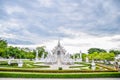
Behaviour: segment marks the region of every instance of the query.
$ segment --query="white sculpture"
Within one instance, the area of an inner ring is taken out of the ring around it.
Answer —
[[[11,60],[9,59],[8,61],[8,65],[10,65],[11,64]]]
[[[91,67],[92,70],[95,70],[96,69],[96,65],[94,61],[95,60],[92,60]]]
[[[89,60],[88,57],[86,57],[86,61],[88,64]]]
[[[18,62],[18,67],[22,67],[23,66],[23,62],[24,61],[20,60]]]

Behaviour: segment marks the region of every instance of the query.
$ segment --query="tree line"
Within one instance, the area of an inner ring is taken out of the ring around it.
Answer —
[[[38,54],[40,58],[43,54],[44,54],[46,58],[47,52],[45,51],[45,47],[44,46],[38,47],[37,48],[32,50],[28,48],[22,48],[18,47],[8,46],[8,44],[6,40],[0,38],[0,57],[3,58],[9,58],[22,59],[20,58],[25,59],[34,59],[36,55],[36,50],[38,50]]]
[[[45,51],[45,46],[37,47],[37,48],[32,50],[28,48],[22,48],[18,47],[8,46],[8,44],[6,40],[0,38],[0,57],[5,58],[10,58],[21,59],[19,58],[26,59],[34,59],[36,55],[36,50],[38,50],[38,54],[39,58],[44,54],[44,57],[46,57],[48,53],[49,52]],[[82,53],[82,57],[84,61],[85,60],[87,56],[89,59],[90,60],[94,59],[95,60],[107,60],[111,61],[109,60],[114,60],[114,57],[120,54],[120,50],[110,50],[108,53],[105,49],[95,48],[91,48],[88,50],[88,54],[84,53]],[[79,58],[80,56],[80,54],[78,53],[73,54],[71,57],[74,58]]]
[[[87,56],[89,60],[94,60],[99,61],[97,60],[101,61],[108,60],[106,61],[111,61],[115,59],[115,55],[116,56],[120,54],[120,50],[112,50],[114,49],[107,51],[105,49],[95,48],[91,48],[88,50],[88,54],[84,53],[82,53],[82,57],[83,61],[85,61]],[[81,53],[76,53],[71,57],[78,58],[79,58],[80,54]]]

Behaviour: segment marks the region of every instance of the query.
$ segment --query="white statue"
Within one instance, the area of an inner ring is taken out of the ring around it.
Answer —
[[[95,70],[96,69],[96,65],[93,59],[91,65],[92,70]]]
[[[24,61],[20,60],[18,62],[18,67],[22,67],[23,66],[23,62]]]
[[[89,60],[88,57],[86,57],[86,61],[88,64]]]

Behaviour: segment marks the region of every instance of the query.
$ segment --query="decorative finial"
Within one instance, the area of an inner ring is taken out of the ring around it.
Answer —
[[[81,51],[80,49],[80,53],[83,53]]]
[[[58,46],[60,46],[60,37],[58,40]]]

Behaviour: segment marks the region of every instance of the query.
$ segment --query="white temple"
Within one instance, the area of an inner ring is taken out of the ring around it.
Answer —
[[[67,51],[61,46],[60,41],[59,40],[58,43],[56,47],[52,50],[52,53],[48,53],[47,57],[46,58],[42,57],[40,60],[40,62],[44,62],[46,64],[55,64],[59,66],[60,65],[66,65],[71,64],[69,65],[74,64],[74,60],[72,59],[70,54],[65,52]],[[37,53],[36,58],[37,61],[35,62],[38,62],[37,56],[38,56],[37,52],[36,55]],[[44,56],[44,55],[43,54],[43,56]]]

